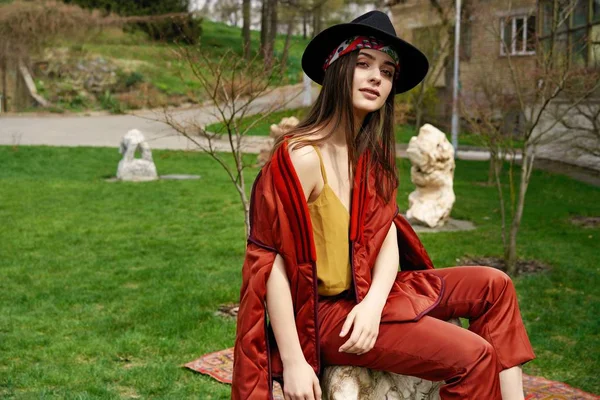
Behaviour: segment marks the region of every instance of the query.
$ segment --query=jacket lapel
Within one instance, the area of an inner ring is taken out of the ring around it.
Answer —
[[[369,180],[367,169],[369,158],[369,150],[366,150],[358,159],[353,185],[351,207],[351,216],[349,238],[350,241],[355,242],[361,239],[364,231],[364,220],[369,203],[368,188]]]

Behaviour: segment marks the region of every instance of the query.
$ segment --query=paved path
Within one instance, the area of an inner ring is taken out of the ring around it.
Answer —
[[[140,129],[153,149],[194,149],[196,146],[163,122],[164,118],[161,110],[139,112],[126,115],[62,116],[53,115],[43,116],[0,116],[0,145],[29,145],[118,147],[123,136],[132,128]],[[247,115],[264,112],[277,103],[287,109],[302,107],[301,84],[276,89],[252,103]],[[172,110],[172,114],[177,122],[184,125],[189,124],[206,125],[219,121],[215,114],[216,110],[214,106],[206,106],[187,109]],[[317,97],[318,88],[313,86],[313,99]],[[254,139],[248,138],[247,142],[254,142]],[[228,142],[223,142],[219,147],[226,144],[228,147]],[[247,150],[254,150],[254,145]]]
[[[175,149],[194,150],[198,147],[163,122],[162,111],[143,111],[126,115],[65,116],[52,114],[43,116],[34,116],[26,114],[17,116],[0,116],[0,145],[39,145],[64,146],[118,147],[122,137],[129,130],[135,128],[142,131],[153,149]],[[301,84],[279,88],[256,100],[248,114],[264,112],[273,104],[285,104],[285,108],[290,109],[302,107]],[[573,178],[600,187],[599,172],[569,165],[566,169],[564,164],[541,159],[534,167],[552,172],[565,174]],[[213,106],[173,110],[172,115],[181,124],[192,124],[207,125],[218,121]],[[268,137],[249,136],[242,139],[242,151],[249,153],[259,153],[262,148],[267,145]],[[467,147],[458,151],[457,158],[467,160],[489,160],[489,153],[481,149]],[[228,151],[230,147],[228,141],[214,141],[216,150]],[[406,157],[406,144],[397,144],[397,157]],[[318,88],[313,86],[313,100],[318,93]]]
[[[122,137],[129,130],[135,128],[143,132],[152,149],[197,149],[196,145],[163,122],[164,118],[161,111],[143,111],[126,115],[65,116],[57,115],[35,116],[28,115],[0,117],[0,145],[28,145],[118,147]],[[302,102],[302,83],[277,89],[267,95],[256,100],[247,114],[264,112],[273,104],[285,104],[284,108],[291,109],[300,107]],[[181,110],[173,110],[172,114],[178,123],[185,125],[189,124],[206,125],[216,122],[218,118],[215,114],[216,109],[212,106],[207,106]],[[268,137],[248,137],[242,138],[242,151],[249,153],[258,153],[267,145]],[[478,150],[459,150],[457,157],[470,160],[485,160],[489,158],[489,152]],[[217,151],[230,151],[229,141],[216,141],[212,143]],[[398,144],[397,153],[399,157],[406,157],[405,145]],[[318,93],[318,88],[313,86],[313,100]],[[207,143],[199,139],[203,144]]]

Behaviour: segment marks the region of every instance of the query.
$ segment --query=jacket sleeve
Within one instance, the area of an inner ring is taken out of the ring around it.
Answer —
[[[269,357],[267,346],[266,323],[266,284],[277,253],[273,251],[260,246],[253,242],[249,242],[246,251],[246,255],[243,267],[243,278],[237,324],[232,382],[232,399],[268,399],[271,388]]]
[[[250,220],[251,232],[247,242],[244,262],[242,268],[242,284],[240,292],[240,304],[238,312],[234,356],[231,398],[236,400],[255,399],[269,399],[272,388],[266,329],[267,322],[266,313],[266,286],[275,258],[278,253],[274,231],[276,224],[277,210],[273,192],[269,190],[269,183],[265,180],[261,170],[253,185],[250,203]]]

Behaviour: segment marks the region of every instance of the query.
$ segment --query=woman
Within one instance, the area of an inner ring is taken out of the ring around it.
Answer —
[[[276,143],[270,159],[254,182],[251,203],[251,229],[244,265],[234,360],[232,399],[271,397],[273,378],[282,382],[286,399],[321,399],[318,376],[324,365],[355,365],[447,383],[440,389],[441,399],[523,399],[521,365],[535,358],[521,319],[514,287],[508,275],[491,267],[455,267],[436,270],[414,231],[397,211],[396,198],[398,179],[396,174],[393,128],[394,95],[411,89],[423,79],[429,66],[424,54],[398,37],[386,14],[374,10],[350,22],[326,29],[310,42],[301,61],[306,74],[324,87],[306,120]],[[470,319],[468,330],[445,322],[457,316]]]

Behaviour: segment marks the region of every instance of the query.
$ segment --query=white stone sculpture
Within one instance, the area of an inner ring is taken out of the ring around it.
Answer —
[[[321,384],[324,400],[439,400],[439,388],[445,382],[441,381],[434,382],[414,377],[369,369],[361,367],[345,366],[329,366],[324,369]],[[446,322],[461,326],[460,319],[452,319]]]
[[[443,226],[449,218],[455,199],[455,195],[453,191],[453,176],[455,167],[454,156],[454,149],[442,131],[429,124],[425,124],[420,129],[418,135],[411,138],[407,150],[407,154],[412,164],[411,171],[411,180],[416,186],[416,190],[409,195],[409,208],[406,215],[411,222],[428,226],[432,228]]]
[[[283,117],[279,124],[272,124],[270,128],[270,137],[277,138],[297,125],[298,125],[299,121],[296,117],[293,116],[289,117]]]
[[[119,151],[123,156],[118,165],[117,175],[117,179],[125,181],[149,181],[158,179],[157,171],[152,158],[151,150],[142,133],[136,129],[132,129],[124,136],[121,142]],[[137,148],[141,153],[141,159],[135,158]]]
[[[279,124],[272,124],[270,127],[270,137],[275,139],[288,131],[292,128],[298,125],[299,121],[296,117],[292,116],[291,117],[283,118]],[[274,142],[273,140],[269,140],[267,146],[261,149],[257,161],[257,166],[263,166],[267,162]]]

